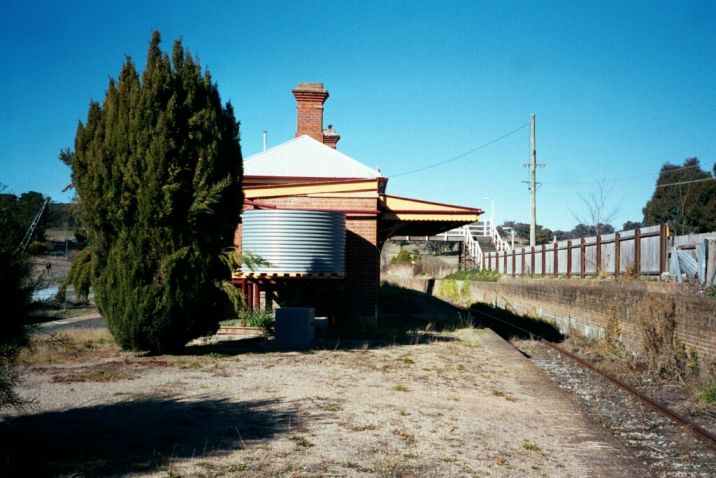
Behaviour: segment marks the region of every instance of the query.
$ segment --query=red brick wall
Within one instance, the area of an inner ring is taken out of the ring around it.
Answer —
[[[328,93],[319,82],[314,84],[300,84],[297,88],[292,91],[297,102],[297,125],[296,136],[304,135],[308,135],[320,142],[323,142],[323,104],[328,97]]]

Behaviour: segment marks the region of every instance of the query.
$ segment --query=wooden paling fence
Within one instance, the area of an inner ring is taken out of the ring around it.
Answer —
[[[648,227],[585,238],[559,241],[534,247],[517,248],[509,251],[484,252],[481,265],[483,269],[494,270],[507,275],[518,276],[523,275],[581,277],[603,274],[618,276],[625,273],[643,275],[659,275],[668,270],[667,256],[668,230],[666,224]]]

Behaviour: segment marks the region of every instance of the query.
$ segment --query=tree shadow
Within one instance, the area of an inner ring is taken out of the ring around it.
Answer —
[[[170,398],[146,398],[109,404],[9,418],[0,423],[0,476],[115,476],[129,473],[155,471],[172,459],[214,455],[249,446],[248,442],[270,438],[291,426],[300,425],[300,416],[284,407],[276,400],[265,400],[234,402],[229,400],[198,397],[192,401]]]

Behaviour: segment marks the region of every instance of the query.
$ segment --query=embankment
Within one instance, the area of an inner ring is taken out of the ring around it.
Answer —
[[[616,334],[629,350],[639,354],[646,334],[653,333],[656,322],[673,328],[675,337],[689,350],[693,350],[705,361],[716,362],[716,300],[690,293],[677,284],[622,280],[526,279],[504,277],[498,282],[482,282],[423,279],[390,279],[390,282],[405,288],[421,291],[455,304],[464,305],[482,303],[513,312],[518,315],[540,318],[553,323],[565,334],[575,334],[590,338],[601,338],[607,333]]]

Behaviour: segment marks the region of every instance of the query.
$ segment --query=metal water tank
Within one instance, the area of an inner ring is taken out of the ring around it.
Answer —
[[[269,266],[258,266],[252,272],[245,264],[242,268],[245,272],[268,273],[345,273],[345,215],[340,212],[333,212],[294,210],[249,210],[242,213],[242,250],[257,255],[268,262]]]

